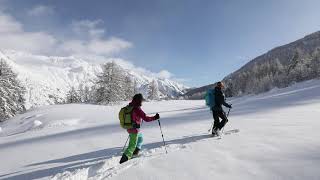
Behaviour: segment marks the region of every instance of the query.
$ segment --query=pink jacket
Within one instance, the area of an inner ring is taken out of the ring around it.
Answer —
[[[140,106],[141,103],[132,101],[129,105],[134,107],[132,114],[132,119],[136,124],[141,125],[142,121],[143,120],[147,122],[153,121],[156,119],[153,117],[146,116],[146,115],[143,111]],[[137,133],[139,132],[139,128],[131,128],[133,129],[128,129],[127,132],[130,133]]]

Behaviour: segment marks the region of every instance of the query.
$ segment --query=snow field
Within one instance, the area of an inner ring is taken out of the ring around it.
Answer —
[[[320,132],[318,132],[320,111],[320,81],[315,80],[293,85],[285,89],[279,89],[260,95],[232,99],[233,108],[221,139],[217,137],[211,137],[207,132],[212,120],[211,114],[202,101],[172,101],[150,102],[144,103],[143,108],[146,112],[152,114],[159,112],[161,117],[161,123],[168,150],[166,155],[162,142],[161,134],[157,122],[144,123],[142,129],[144,136],[144,144],[142,153],[139,157],[119,165],[122,149],[127,137],[126,132],[120,128],[116,117],[119,109],[122,105],[112,107],[85,105],[65,105],[49,106],[33,110],[18,116],[1,125],[2,129],[0,140],[0,153],[3,162],[0,166],[0,179],[120,179],[158,180],[181,179],[283,179],[294,180],[306,179],[317,180],[320,176],[318,168],[320,164]],[[39,120],[42,124],[35,129],[29,129],[23,132],[23,125],[18,126],[20,122],[35,124]],[[51,126],[58,123],[60,126]]]

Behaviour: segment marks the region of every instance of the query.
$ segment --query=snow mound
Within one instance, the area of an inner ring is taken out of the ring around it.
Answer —
[[[55,120],[52,122],[48,123],[47,127],[48,125],[48,127],[52,127],[67,126],[75,126],[79,124],[80,123],[80,119],[65,119],[63,120]]]
[[[45,131],[50,128],[51,129],[59,129],[67,132],[71,128],[75,129],[90,126],[90,124],[100,124],[105,122],[104,117],[97,117],[103,113],[107,118],[108,111],[111,107],[96,106],[90,105],[73,104],[64,106],[62,105],[57,105],[47,106],[39,108],[35,111],[30,111],[23,114],[17,116],[3,123],[3,131],[1,136],[8,136],[20,134],[29,132],[37,130],[38,131],[40,130]],[[78,110],[84,112],[89,109],[93,112],[89,114],[76,112],[73,110]],[[112,118],[115,118],[115,115],[112,115]]]
[[[35,128],[39,127],[44,123],[40,122],[42,121],[37,120],[33,121],[33,128]]]
[[[9,130],[6,129],[8,128],[4,128],[4,131],[3,131],[1,136],[8,136],[15,135],[31,131],[38,130],[42,128],[43,128],[43,122],[42,122],[39,120],[28,120],[30,121],[21,122],[17,128]]]

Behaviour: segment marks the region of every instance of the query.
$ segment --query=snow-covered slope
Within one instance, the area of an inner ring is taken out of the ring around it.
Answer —
[[[118,126],[117,113],[121,106],[67,105],[57,105],[42,107],[17,116],[0,125],[2,130],[0,140],[0,179],[77,179],[119,179],[144,180],[159,179],[164,180],[175,179],[239,179],[254,180],[258,179],[267,180],[273,179],[298,180],[303,179],[318,180],[320,176],[319,168],[320,164],[320,130],[318,132],[320,111],[320,80],[311,80],[283,89],[275,89],[267,93],[256,96],[249,96],[232,99],[233,108],[221,139],[209,136],[207,131],[212,121],[211,114],[202,101],[171,101],[149,102],[144,104],[143,109],[148,113],[160,112],[162,128],[167,144],[168,155],[162,145],[161,134],[157,122],[144,123],[142,129],[145,143],[141,156],[121,165],[117,164],[121,155],[121,151],[128,134]]]
[[[66,96],[66,94],[71,87],[77,87],[80,85],[86,86],[91,86],[97,74],[101,72],[101,66],[88,58],[68,57],[51,57],[35,55],[14,51],[6,51],[4,52],[0,52],[0,58],[6,60],[17,74],[19,79],[27,89],[26,98],[26,108],[37,107],[44,105],[53,104],[63,101]],[[154,80],[156,80],[159,86],[160,96],[163,97],[175,97],[180,94],[186,87],[180,83],[167,79],[158,78],[155,73],[147,72],[140,69],[142,68],[136,68],[132,65],[127,65],[124,61],[119,60],[119,65],[123,67],[137,82],[138,88],[145,94],[147,94],[146,86]],[[107,63],[115,59],[106,59]]]
[[[293,42],[273,49],[255,58],[236,71],[230,74],[223,79],[227,87],[226,94],[229,96],[240,96],[250,94],[256,94],[268,91],[276,87],[281,88],[286,87],[296,82],[300,82],[320,77],[320,31],[318,31]]]
[[[77,87],[81,84],[88,85],[92,84],[92,81],[95,76],[101,70],[98,65],[89,64],[88,62],[70,57],[54,57],[38,56],[21,52],[9,51],[5,53],[0,53],[0,58],[4,59],[12,67],[13,71],[17,73],[20,81],[27,88],[26,97],[26,107],[28,108],[51,104],[54,104],[63,100],[70,87]]]

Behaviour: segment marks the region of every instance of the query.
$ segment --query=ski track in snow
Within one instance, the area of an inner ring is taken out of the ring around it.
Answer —
[[[87,180],[85,179],[93,180],[106,179],[111,178],[119,174],[129,168],[133,166],[138,166],[142,164],[146,161],[152,159],[158,158],[166,155],[166,149],[168,153],[170,153],[178,151],[183,150],[188,147],[188,143],[184,144],[171,144],[158,148],[143,150],[138,157],[136,157],[126,162],[127,163],[119,164],[121,156],[114,156],[104,161],[98,161],[91,165],[90,163],[88,168],[78,169],[72,172],[67,171],[67,172],[60,173],[51,178],[54,180]],[[217,140],[222,138],[220,137],[213,137],[209,134],[205,134],[197,136],[203,138],[202,141],[206,141],[212,139]],[[234,129],[223,133],[223,135],[228,135],[240,132],[240,129]],[[86,166],[86,164],[83,165]]]
[[[91,166],[89,168],[79,169],[73,172],[66,172],[58,174],[51,179],[55,180],[76,179],[80,180],[85,179],[105,179],[113,177],[125,170],[133,166],[138,166],[147,160],[157,158],[157,157],[165,155],[165,151],[164,147],[159,147],[161,148],[158,148],[147,150],[142,151],[140,156],[135,158],[134,158],[126,162],[127,163],[119,164],[120,157],[122,156],[116,156],[104,161],[97,162],[93,165],[89,165]],[[173,144],[171,145],[167,145],[166,147],[169,153],[176,151],[181,150],[187,147],[186,145],[178,144]]]

